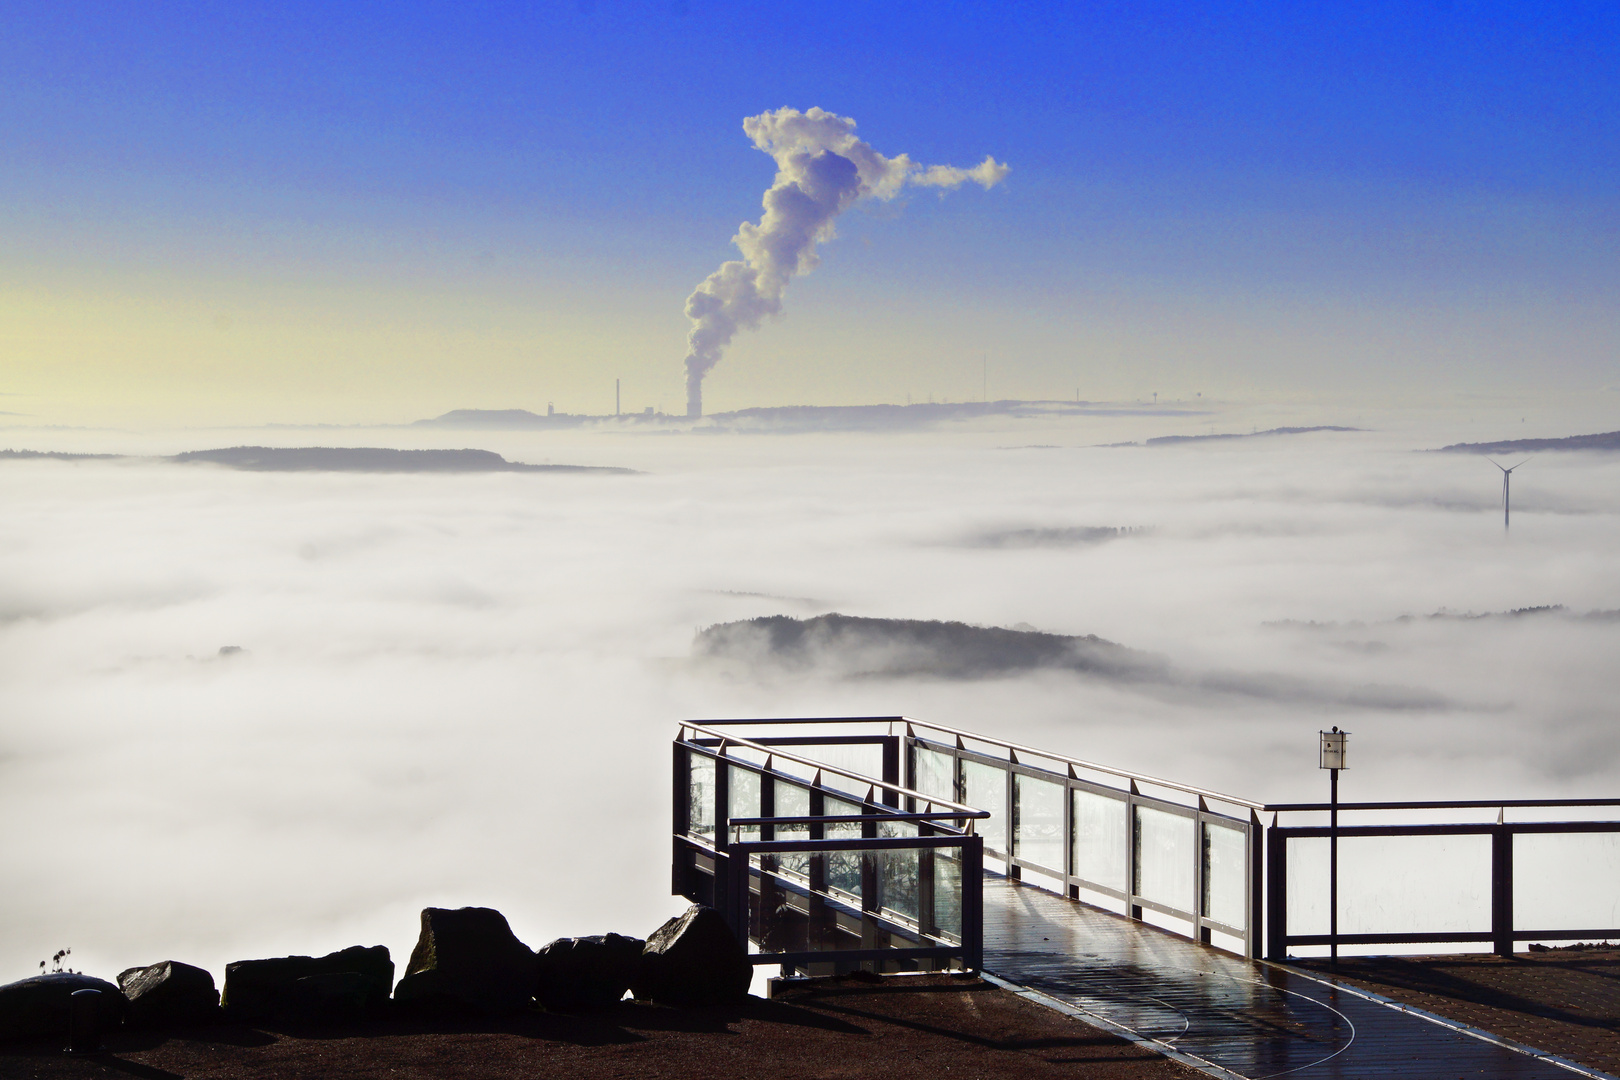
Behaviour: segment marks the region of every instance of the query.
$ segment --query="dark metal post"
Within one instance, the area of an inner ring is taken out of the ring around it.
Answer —
[[[1513,859],[1512,855],[1513,833],[1511,828],[1499,820],[1492,833],[1492,883],[1491,896],[1493,949],[1499,956],[1512,957],[1514,950],[1513,927]]]
[[[1329,926],[1330,946],[1330,960],[1335,963],[1338,957],[1338,905],[1337,901],[1338,887],[1338,789],[1339,769],[1333,767],[1330,771],[1330,910]]]
[[[1274,961],[1285,961],[1287,957],[1287,834],[1274,824],[1266,835],[1267,881],[1266,957]]]
[[[883,738],[882,747],[882,779],[885,784],[894,785],[895,789],[902,786],[901,771],[901,740],[899,736],[890,735]],[[886,788],[881,791],[878,801],[893,807],[899,807],[899,794],[897,790]]]
[[[1264,924],[1264,860],[1263,849],[1264,829],[1258,814],[1251,808],[1249,828],[1246,840],[1246,861],[1248,874],[1247,893],[1247,921],[1245,939],[1245,955],[1252,960],[1262,956],[1262,928]]]
[[[746,934],[746,923],[737,921],[735,911],[732,907],[734,869],[729,851],[731,835],[729,796],[730,786],[729,763],[723,753],[715,759],[714,826],[714,845],[716,850],[714,891],[716,906],[720,908],[735,933]]]
[[[674,742],[672,776],[672,870],[671,893],[694,900],[694,892],[690,879],[691,856],[687,845],[681,838],[688,834],[690,789],[689,772],[689,754],[679,739]]]
[[[1329,828],[1330,850],[1329,912],[1329,932],[1330,962],[1336,964],[1338,953],[1338,791],[1339,772],[1347,765],[1347,733],[1334,726],[1331,732],[1319,731],[1319,768],[1330,770],[1330,819]]]
[[[966,970],[979,971],[983,966],[983,838],[976,835],[965,838],[962,848],[961,894],[963,965]]]

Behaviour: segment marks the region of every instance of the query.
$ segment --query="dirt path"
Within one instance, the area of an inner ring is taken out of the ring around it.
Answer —
[[[108,1040],[109,1053],[93,1059],[66,1057],[56,1043],[0,1049],[0,1078],[142,1077],[151,1080],[312,1080],[341,1077],[440,1080],[565,1077],[651,1080],[706,1077],[823,1080],[895,1080],[899,1078],[1085,1078],[1089,1080],[1194,1080],[1200,1073],[972,978],[923,976],[872,981],[855,978],[817,980],[771,1001],[752,1000],[735,1009],[679,1010],[629,1003],[599,1014],[572,1016],[537,1012],[501,1023],[425,1025],[388,1021],[337,1031],[272,1031],[228,1025],[167,1035],[123,1032]]]

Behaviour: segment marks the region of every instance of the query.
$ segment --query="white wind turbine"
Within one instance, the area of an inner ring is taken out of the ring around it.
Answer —
[[[1512,472],[1526,463],[1528,459],[1510,467],[1504,467],[1492,459],[1487,458],[1493,464],[1502,471],[1503,477],[1504,532],[1508,531],[1510,523],[1510,481]]]

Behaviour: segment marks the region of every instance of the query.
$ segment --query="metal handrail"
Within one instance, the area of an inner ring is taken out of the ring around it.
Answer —
[[[729,824],[734,827],[762,825],[859,824],[870,822],[925,822],[932,823],[941,818],[955,819],[964,816],[953,812],[931,813],[880,813],[861,815],[758,817],[747,818],[741,817],[728,818]],[[990,811],[980,811],[983,816],[988,818]]]
[[[939,816],[980,819],[990,817],[989,812],[879,779],[804,757],[693,722],[684,721],[679,724],[682,730],[690,729],[721,740],[721,751],[728,744],[744,747],[773,757],[786,759],[822,772],[829,772],[901,796],[914,798],[926,803],[944,807],[957,812]],[[741,762],[746,766],[753,763]]]
[[[899,723],[911,728],[921,728],[989,745],[1118,777],[1257,811],[1268,809],[1263,803],[1222,793],[1063,755],[1021,744],[1011,743],[963,730],[901,716],[861,717],[799,718],[776,720],[765,718],[751,718],[719,721],[715,723],[733,725],[886,723],[891,725]]]
[[[1542,799],[1510,800],[1427,801],[1341,802],[1336,805],[1339,811],[1364,810],[1461,809],[1591,807],[1620,807],[1620,799]],[[1334,808],[1332,803],[1281,803],[1265,805],[1262,810],[1270,812],[1325,812]]]

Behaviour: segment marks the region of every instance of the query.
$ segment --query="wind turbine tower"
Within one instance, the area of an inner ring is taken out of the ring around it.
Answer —
[[[1494,465],[1502,471],[1503,477],[1504,532],[1508,532],[1510,525],[1510,481],[1513,471],[1525,464],[1528,458],[1512,467],[1503,467],[1492,459],[1488,459]]]

